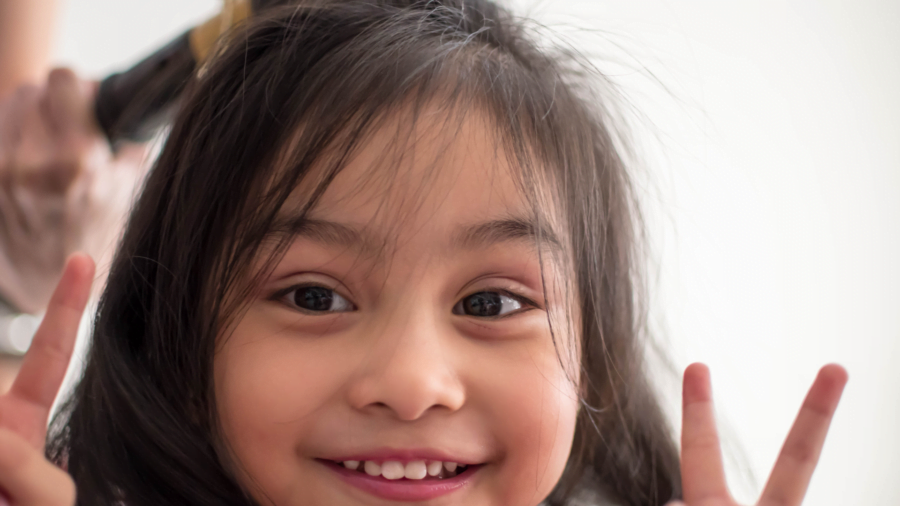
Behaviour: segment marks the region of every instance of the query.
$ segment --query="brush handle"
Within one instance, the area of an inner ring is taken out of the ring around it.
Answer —
[[[253,14],[275,6],[290,4],[293,0],[232,0],[225,3],[225,8],[216,16],[193,28],[126,71],[110,75],[101,82],[95,101],[95,114],[98,123],[114,148],[123,141],[145,141],[150,139],[160,127],[168,122],[177,105],[178,98],[200,63],[204,61],[221,36],[234,26]]]
[[[110,75],[100,83],[95,102],[95,114],[99,125],[113,146],[123,141],[145,141],[150,139],[159,127],[166,123],[181,93],[197,66],[190,44],[190,32],[186,32],[159,50],[126,71]]]

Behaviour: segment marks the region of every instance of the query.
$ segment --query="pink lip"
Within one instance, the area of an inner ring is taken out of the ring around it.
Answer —
[[[316,460],[334,472],[347,483],[371,494],[387,500],[398,501],[424,501],[436,498],[456,491],[470,484],[475,474],[482,466],[470,466],[464,471],[454,477],[438,480],[433,479],[413,480],[388,480],[380,476],[374,477],[362,472],[347,469],[333,462],[324,460]],[[419,457],[408,460],[440,460]],[[400,460],[397,454],[393,452],[391,460]],[[347,460],[357,460],[349,458]]]

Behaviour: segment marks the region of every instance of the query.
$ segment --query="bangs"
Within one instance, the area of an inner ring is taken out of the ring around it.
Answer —
[[[563,203],[566,185],[560,170],[559,148],[546,133],[553,131],[553,102],[561,98],[544,92],[557,86],[540,80],[560,76],[526,68],[476,34],[457,40],[447,33],[446,18],[422,16],[422,11],[399,10],[373,24],[364,4],[328,10],[345,25],[359,29],[334,32],[321,14],[304,11],[288,17],[276,10],[253,24],[253,29],[236,34],[229,47],[215,58],[199,88],[216,85],[208,82],[243,61],[244,77],[233,82],[233,101],[217,115],[238,114],[234,121],[262,121],[276,125],[273,153],[243,169],[251,174],[232,217],[230,243],[217,250],[227,253],[218,263],[205,296],[210,306],[218,305],[226,292],[236,304],[248,298],[250,287],[272,269],[292,239],[278,217],[286,206],[292,208],[292,215],[301,218],[313,210],[332,181],[375,134],[391,138],[382,146],[380,157],[357,183],[359,190],[375,185],[387,192],[396,180],[403,160],[416,152],[417,132],[427,123],[429,134],[449,142],[458,137],[465,119],[483,120],[496,141],[494,149],[495,162],[504,161],[512,170],[510,174],[530,207],[536,230],[551,230],[561,246],[551,259],[570,273],[573,259]],[[241,281],[236,275],[258,255],[263,244],[267,258],[251,280]],[[422,198],[443,166],[438,155],[433,164],[434,170],[411,199]],[[233,321],[240,311],[236,306],[219,308],[212,317],[219,329],[229,324],[218,317],[223,314]],[[271,45],[272,31],[282,35],[279,45]],[[540,246],[546,238],[537,237]]]

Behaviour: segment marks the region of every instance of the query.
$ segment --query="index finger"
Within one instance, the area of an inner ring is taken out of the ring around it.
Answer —
[[[82,314],[87,303],[94,274],[94,264],[89,256],[82,254],[74,254],[68,259],[62,276],[51,298],[45,315],[24,358],[19,372],[8,395],[44,409],[44,417],[48,413],[65,375],[74,345]]]
[[[718,434],[716,427],[712,398],[709,371],[705,365],[697,363],[689,366],[684,372],[682,441],[681,458],[684,501],[688,504],[699,504],[711,499],[730,499],[725,477]]]

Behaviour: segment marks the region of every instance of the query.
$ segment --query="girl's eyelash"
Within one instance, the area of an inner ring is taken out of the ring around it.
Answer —
[[[271,298],[278,299],[284,296],[293,291],[304,288],[314,287],[325,288],[331,290],[335,289],[322,283],[309,282],[305,282],[287,287],[276,291]]]
[[[513,316],[532,309],[539,309],[540,307],[537,303],[525,296],[508,289],[493,287],[487,287],[468,294],[460,298],[454,305],[454,307],[462,301],[478,293],[490,292],[502,294],[518,301],[525,306],[519,310],[504,314],[491,317],[481,317],[484,318],[498,320]],[[310,282],[306,282],[284,288],[277,291],[271,296],[271,300],[279,301],[283,301],[286,296],[292,292],[300,289],[313,287],[322,288],[337,292],[335,288],[327,286],[321,283]],[[353,303],[349,298],[337,293],[343,298]],[[311,312],[302,308],[295,308],[307,312]]]
[[[323,283],[311,282],[304,282],[281,289],[275,292],[269,299],[272,300],[286,303],[285,297],[292,292],[306,288],[323,288],[332,291],[352,305],[355,310],[356,306],[351,300],[340,293],[334,288]],[[292,309],[304,312],[306,314],[315,314],[332,313],[334,312],[317,311],[313,311],[296,306],[296,304],[291,304]]]
[[[487,287],[470,293],[460,298],[454,306],[454,308],[463,301],[468,298],[479,293],[496,293],[504,295],[522,303],[523,307],[517,310],[507,313],[494,316],[483,316],[478,318],[482,320],[500,320],[518,315],[531,310],[541,308],[538,304],[529,298],[508,289],[493,287]]]

